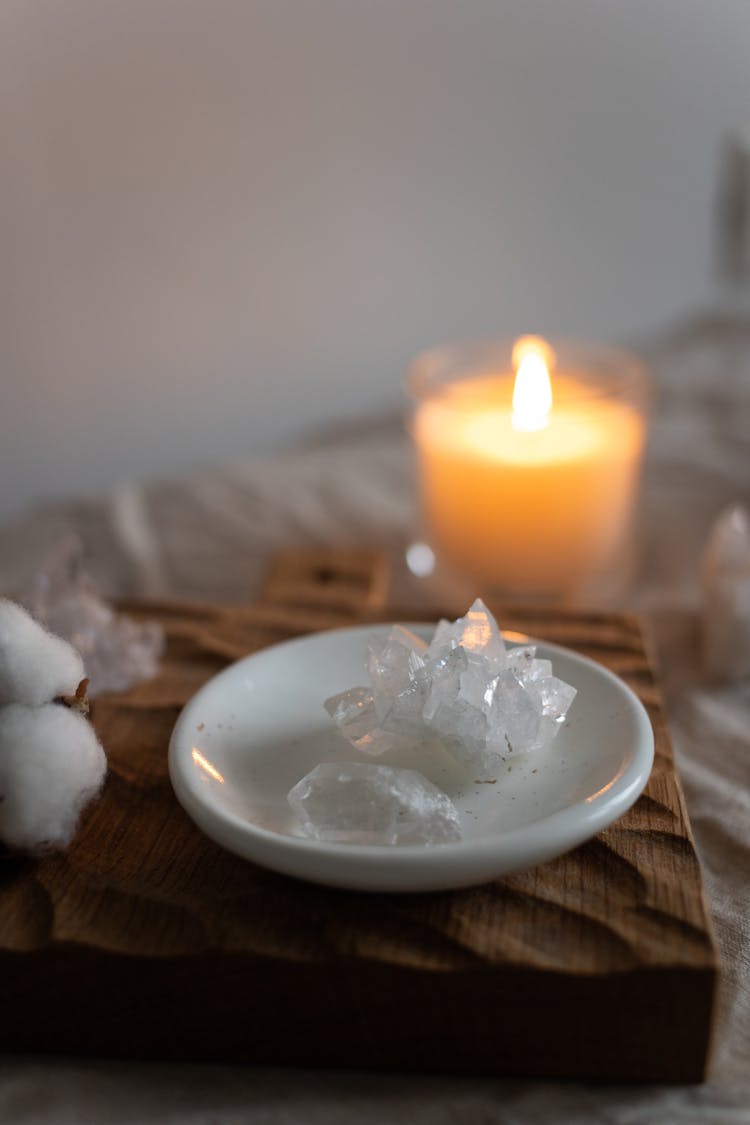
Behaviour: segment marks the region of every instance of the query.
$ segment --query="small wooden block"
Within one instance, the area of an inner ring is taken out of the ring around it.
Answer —
[[[617,671],[644,700],[655,728],[656,762],[647,790],[631,811],[594,840],[549,864],[484,886],[450,893],[406,896],[353,894],[296,882],[237,859],[206,839],[181,810],[170,789],[166,746],[179,709],[195,690],[229,660],[297,633],[362,619],[418,617],[412,611],[385,611],[381,560],[365,553],[287,555],[272,571],[265,599],[254,607],[130,604],[130,608],[165,622],[169,646],[161,675],[127,694],[97,699],[93,717],[108,753],[110,770],[103,797],[88,812],[68,853],[35,861],[6,854],[0,864],[0,1050],[173,1058],[618,1080],[689,1082],[702,1080],[706,1066],[717,964],[696,856],[651,664],[637,619],[617,614],[499,610],[502,625],[579,649]]]
[[[313,548],[280,553],[274,560],[264,586],[261,600],[301,608],[325,608],[358,614],[383,606],[387,597],[389,566],[387,553],[372,550],[343,548],[337,550]]]

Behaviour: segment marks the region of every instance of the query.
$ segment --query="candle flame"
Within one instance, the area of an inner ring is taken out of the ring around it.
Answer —
[[[543,429],[547,426],[552,405],[552,391],[549,370],[554,362],[554,353],[545,340],[528,335],[519,339],[513,347],[513,362],[516,372],[512,403],[513,408],[512,423],[514,429],[522,431],[534,431]]]

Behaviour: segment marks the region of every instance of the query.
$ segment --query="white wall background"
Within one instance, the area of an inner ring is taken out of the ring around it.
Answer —
[[[221,0],[0,0],[0,514],[6,516],[34,497],[105,489],[119,479],[255,454],[315,424],[395,405],[405,362],[420,347],[448,338],[532,330],[624,338],[652,329],[705,303],[711,294],[712,211],[720,139],[750,108],[750,4],[743,0]]]

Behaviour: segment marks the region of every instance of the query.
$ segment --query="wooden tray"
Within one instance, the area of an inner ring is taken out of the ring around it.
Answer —
[[[127,694],[97,699],[93,716],[111,763],[103,797],[87,814],[68,853],[37,861],[5,855],[0,866],[0,1049],[209,1060],[241,1059],[267,1063],[676,1082],[699,1081],[706,1065],[717,965],[696,856],[657,689],[638,619],[617,614],[526,611],[496,608],[503,625],[571,646],[613,668],[635,689],[649,710],[656,734],[656,764],[646,792],[631,812],[589,844],[532,871],[469,890],[417,896],[362,895],[309,886],[256,868],[219,849],[196,829],[175,801],[167,775],[168,738],[180,708],[198,687],[230,660],[294,634],[378,617],[415,618],[413,610],[384,610],[387,586],[384,559],[369,552],[290,553],[276,561],[261,602],[249,607],[132,603],[127,609],[163,620],[170,644],[160,676]]]

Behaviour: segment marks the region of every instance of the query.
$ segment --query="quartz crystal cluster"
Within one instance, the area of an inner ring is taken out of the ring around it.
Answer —
[[[454,622],[441,621],[429,645],[410,631],[396,625],[387,636],[372,635],[368,648],[369,687],[355,687],[327,700],[325,706],[344,736],[361,751],[372,756],[413,745],[415,741],[438,738],[453,755],[477,770],[492,768],[500,757],[541,747],[554,738],[577,691],[553,675],[551,661],[537,658],[533,644],[506,649],[495,619],[481,600],[477,600],[465,616]]]
[[[343,735],[362,756],[359,762],[343,764],[323,763],[301,780],[289,794],[289,801],[307,833],[321,839],[394,843],[412,840],[428,843],[446,842],[461,835],[458,813],[449,798],[415,770],[398,768],[398,753],[438,743],[475,775],[496,772],[499,759],[543,747],[555,737],[577,692],[553,674],[551,661],[537,658],[533,644],[507,649],[495,619],[481,600],[476,600],[465,616],[453,622],[441,620],[429,644],[407,629],[395,625],[387,635],[375,634],[369,640],[367,658],[370,686],[356,686],[326,700],[324,705]],[[366,761],[387,754],[389,765]]]
[[[89,679],[88,692],[90,698],[105,692],[121,692],[156,675],[164,647],[163,629],[158,622],[139,622],[118,613],[98,594],[84,569],[82,544],[75,535],[62,540],[44,562],[35,579],[33,588],[23,601],[34,617],[54,634],[67,640],[84,658]]]

